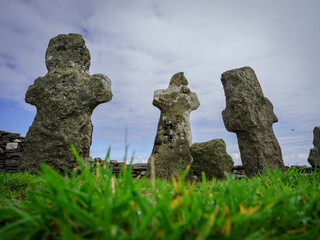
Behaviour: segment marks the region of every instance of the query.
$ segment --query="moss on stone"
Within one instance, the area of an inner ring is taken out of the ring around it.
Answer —
[[[226,151],[226,147],[225,142],[221,139],[216,139],[201,143],[194,143],[190,148],[193,160],[191,167],[191,173],[199,178],[203,177],[201,176],[203,171],[207,179],[217,178],[220,179],[225,178],[226,174],[230,174],[234,163],[230,155]]]
[[[197,109],[200,104],[196,94],[191,92],[187,86],[188,82],[182,73],[177,73],[172,77],[168,88],[163,90],[156,90],[154,96],[153,105],[160,109],[161,113],[159,121],[153,149],[147,165],[147,171],[150,172],[151,168],[151,163],[150,158],[154,159],[156,175],[158,177],[170,179],[173,176],[177,175],[179,168],[183,170],[191,163],[192,159],[189,148],[192,142],[190,119],[189,119],[191,111]]]
[[[93,127],[91,121],[91,116],[92,112],[97,105],[101,103],[110,101],[112,97],[111,86],[111,81],[105,76],[101,74],[89,75],[90,58],[90,54],[81,35],[77,34],[63,34],[51,39],[46,54],[46,64],[49,72],[43,77],[40,77],[35,80],[34,84],[30,86],[26,94],[25,101],[37,107],[37,113],[33,122],[27,134],[23,153],[20,163],[19,170],[33,172],[40,170],[40,163],[45,163],[64,175],[64,168],[69,174],[73,169],[79,167],[70,147],[71,142],[75,146],[80,156],[84,161],[89,158],[90,147],[92,140],[92,133]]]

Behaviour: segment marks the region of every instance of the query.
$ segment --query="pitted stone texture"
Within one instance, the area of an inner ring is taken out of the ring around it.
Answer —
[[[222,113],[224,123],[227,130],[237,134],[238,141],[242,162],[248,177],[253,176],[265,169],[267,164],[270,169],[277,167],[282,171],[286,170],[282,158],[281,149],[272,129],[272,123],[279,121],[273,111],[273,106],[269,100],[264,96],[260,85],[254,71],[249,67],[245,67],[238,69],[231,70],[222,74],[221,79],[223,85],[226,98],[226,108]]]
[[[196,176],[202,178],[202,173],[203,171],[207,179],[217,178],[220,179],[224,178],[226,173],[231,173],[234,163],[230,155],[226,151],[226,145],[223,139],[215,139],[213,140],[201,143],[194,143],[190,148],[191,154],[193,158],[191,169],[191,173]]]
[[[190,113],[198,108],[200,104],[196,94],[190,91],[187,80],[182,72],[176,74],[171,78],[169,86],[167,89],[159,90],[155,91],[154,96],[153,105],[160,109],[161,113],[156,136],[152,153],[148,161],[147,170],[150,174],[151,166],[151,159],[154,159],[156,177],[169,179],[172,176],[177,176],[179,168],[183,170],[192,160],[189,147],[192,143],[192,138],[190,122]]]
[[[50,166],[62,174],[64,173],[64,167],[69,174],[78,165],[70,147],[71,142],[75,146],[80,156],[84,161],[89,158],[90,147],[92,140],[92,133],[93,127],[91,121],[91,116],[94,109],[99,104],[112,100],[111,82],[107,77],[101,74],[89,75],[90,58],[90,54],[81,35],[77,34],[69,34],[67,35],[60,35],[50,40],[46,55],[46,64],[49,72],[43,77],[40,77],[35,80],[34,84],[30,86],[26,94],[26,102],[36,106],[37,112],[34,121],[27,134],[26,138],[25,147],[19,168],[22,171],[26,170],[32,172],[40,169],[40,163],[43,162]]]
[[[62,68],[71,68],[76,66],[82,71],[86,71],[89,75],[90,59],[90,53],[86,46],[85,47],[85,42],[81,35],[77,34],[70,34],[66,35],[62,34],[51,39],[49,43],[48,47],[46,51],[46,58],[45,60],[48,71],[49,72],[55,71]]]
[[[314,148],[310,149],[309,157],[308,158],[308,162],[314,167],[320,167],[320,126],[316,126],[313,131],[314,138],[313,141]]]

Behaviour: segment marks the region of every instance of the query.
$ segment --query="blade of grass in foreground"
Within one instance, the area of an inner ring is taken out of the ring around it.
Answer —
[[[43,182],[43,185],[36,185],[24,186],[25,194],[21,200],[12,199],[6,194],[6,204],[0,206],[0,236],[5,239],[15,239],[19,238],[32,239],[276,239],[317,239],[320,228],[320,178],[318,173],[312,173],[310,177],[303,177],[296,169],[283,173],[275,171],[249,179],[234,180],[233,176],[229,176],[224,180],[214,180],[208,181],[203,175],[203,181],[196,184],[191,184],[185,181],[186,173],[181,172],[177,179],[170,182],[165,180],[144,178],[137,180],[132,178],[130,166],[122,171],[118,178],[115,178],[109,165],[98,166],[92,170],[89,166],[81,165],[82,161],[77,157],[81,170],[80,174],[74,171],[70,176],[61,176],[47,166],[43,166],[43,171],[36,180],[33,175],[30,181]],[[0,179],[2,183],[6,181],[10,182],[10,188],[15,189],[14,182],[9,175],[0,172]]]

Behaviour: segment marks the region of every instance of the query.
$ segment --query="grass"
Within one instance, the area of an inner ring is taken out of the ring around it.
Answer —
[[[139,179],[132,179],[130,172],[130,167],[123,169],[119,177],[115,178],[112,173],[112,169],[106,165],[96,167],[92,172],[89,167],[81,165],[82,173],[76,177],[76,171],[70,176],[62,176],[50,168],[44,165],[43,172],[38,175],[0,173],[0,239],[187,239],[320,239],[320,176],[315,172],[309,177],[303,177],[295,168],[283,174],[279,171],[267,172],[258,177],[235,180],[232,175],[221,181],[216,180],[206,181],[204,175],[201,183],[190,182],[185,180],[186,172],[180,174],[177,180],[168,181],[157,179],[153,181],[145,178]]]

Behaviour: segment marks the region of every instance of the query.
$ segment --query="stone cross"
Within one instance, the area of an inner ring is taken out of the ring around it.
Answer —
[[[90,146],[92,142],[92,136],[93,126],[91,122],[91,115],[96,106],[112,99],[111,82],[109,78],[101,74],[89,75],[90,59],[90,54],[81,35],[77,34],[61,34],[51,39],[46,52],[46,65],[49,72],[43,77],[37,78],[29,88],[26,94],[25,101],[37,107],[37,112],[34,120],[26,136],[25,146],[20,163],[19,170],[33,172],[40,169],[40,163],[43,162],[62,174],[66,171],[67,173],[71,173],[73,169],[79,167],[70,147],[71,142],[76,148],[83,161],[89,158]]]
[[[314,167],[320,167],[320,126],[316,126],[313,131],[314,138],[313,141],[314,148],[310,149],[309,157],[308,158],[308,162]]]
[[[259,172],[266,168],[266,163],[271,170],[277,166],[281,171],[285,171],[285,167],[282,158],[281,149],[272,129],[273,123],[279,121],[273,111],[273,104],[264,96],[260,85],[254,71],[250,67],[246,67],[238,69],[231,70],[222,74],[221,79],[223,85],[226,98],[226,108],[222,113],[224,123],[227,130],[231,132],[235,132],[237,135],[241,158],[247,176],[253,176]]]
[[[156,177],[165,178],[169,178],[177,175],[179,167],[183,171],[192,160],[189,148],[192,143],[192,138],[190,122],[190,113],[198,108],[200,104],[196,94],[190,91],[187,80],[182,72],[176,74],[171,78],[169,86],[167,89],[159,90],[155,91],[154,96],[153,105],[160,109],[161,113],[153,149],[147,165],[147,170],[150,174],[152,160],[154,160],[155,173]]]

